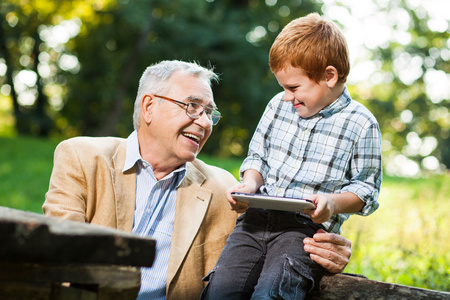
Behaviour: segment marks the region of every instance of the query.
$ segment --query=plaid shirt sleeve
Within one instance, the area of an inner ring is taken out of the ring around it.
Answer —
[[[348,173],[349,171],[350,183],[342,188],[342,192],[351,192],[357,195],[365,204],[362,210],[356,214],[365,216],[370,214],[376,210],[379,206],[377,201],[382,179],[381,143],[381,135],[379,127],[377,123],[367,121],[367,123],[361,130],[359,137],[355,144],[351,158]]]

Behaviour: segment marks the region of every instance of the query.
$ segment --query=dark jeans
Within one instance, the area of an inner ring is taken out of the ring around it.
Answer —
[[[311,260],[308,253],[303,249],[303,238],[312,236],[322,226],[314,223],[308,218],[297,213],[249,208],[246,212],[237,219],[236,225],[229,237],[215,267],[203,280],[209,281],[200,298],[202,299],[304,299],[307,292],[313,288],[315,280],[319,279],[323,272],[323,268]]]

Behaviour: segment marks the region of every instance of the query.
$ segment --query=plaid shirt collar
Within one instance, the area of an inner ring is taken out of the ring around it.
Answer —
[[[317,115],[318,116],[324,117],[328,117],[340,111],[346,107],[351,103],[351,98],[347,88],[346,86],[343,92],[336,101],[335,101],[321,110]]]

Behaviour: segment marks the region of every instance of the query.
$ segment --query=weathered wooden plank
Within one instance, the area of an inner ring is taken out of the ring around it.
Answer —
[[[51,264],[19,263],[0,263],[0,300],[41,299],[80,299],[84,300],[93,299],[101,300],[118,299],[136,299],[140,286],[140,268],[136,267],[131,267],[107,265],[95,265]]]
[[[110,228],[89,224],[60,219],[4,207],[0,207],[0,262],[66,263],[103,264],[134,266],[151,266],[154,261],[156,240],[142,237],[122,231]]]
[[[94,284],[103,287],[113,287],[118,289],[140,284],[140,268],[136,267],[107,265],[63,264],[10,263],[0,263],[0,282],[16,282],[16,281],[37,283],[38,284],[45,284],[49,282],[57,283],[70,282],[86,285],[90,285]]]
[[[437,300],[450,299],[450,293],[407,286],[370,280],[362,276],[346,274],[327,274],[322,279],[320,283],[307,298],[309,300],[336,300],[345,299],[349,300],[358,299],[396,300],[417,299]]]

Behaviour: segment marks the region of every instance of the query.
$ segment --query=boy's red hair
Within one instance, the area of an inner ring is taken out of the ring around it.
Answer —
[[[273,73],[279,71],[289,66],[300,68],[306,73],[308,77],[318,82],[323,78],[325,70],[327,66],[333,66],[337,69],[338,73],[339,82],[345,83],[350,70],[350,66],[348,48],[345,38],[341,31],[334,22],[324,19],[317,13],[311,13],[304,17],[295,19],[285,26],[275,40],[270,50],[269,59],[269,65]]]

